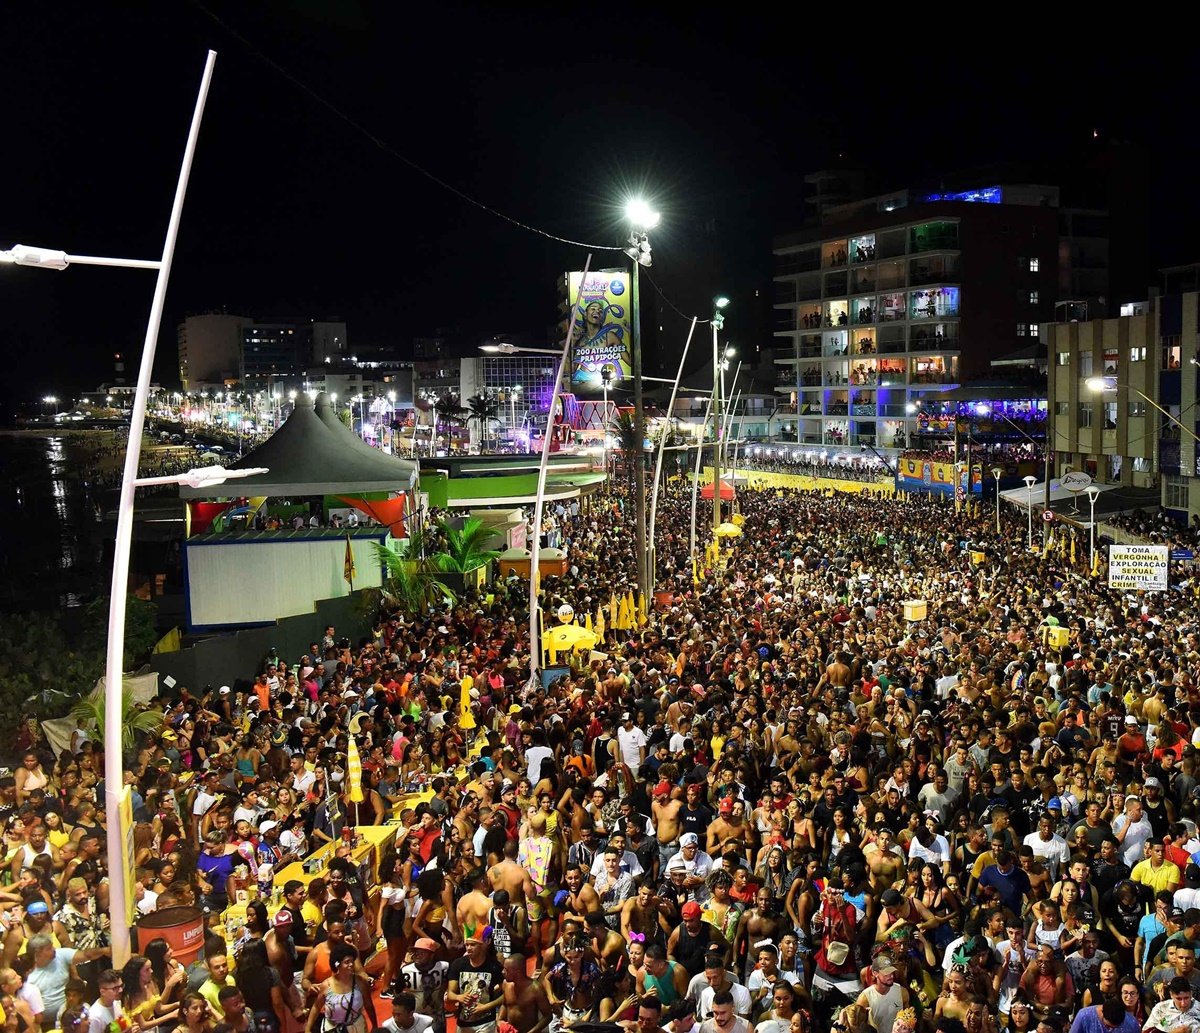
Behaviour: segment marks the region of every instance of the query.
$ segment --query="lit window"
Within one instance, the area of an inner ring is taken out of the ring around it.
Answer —
[[[1034,305],[1038,304],[1039,298],[1039,292],[1035,290],[1029,291],[1029,304]]]
[[[1130,417],[1144,417],[1148,411],[1145,403],[1141,401],[1130,401],[1128,404],[1127,415]]]
[[[1017,336],[1025,337],[1027,333],[1027,325],[1023,323],[1017,324]]]
[[[1034,323],[1029,323],[1028,328],[1029,336],[1034,337],[1038,337],[1038,324]]]
[[[1069,365],[1070,359],[1070,352],[1056,352],[1056,366],[1065,366]]]
[[[1091,402],[1079,403],[1078,412],[1078,425],[1080,429],[1086,429],[1091,428],[1093,408]]]
[[[1167,508],[1184,510],[1188,509],[1189,489],[1188,479],[1176,476],[1166,476],[1165,481],[1165,504]]]
[[[1069,414],[1069,403],[1064,401],[1057,401],[1055,404],[1055,416],[1065,416]]]
[[[1040,260],[1037,258],[1029,258],[1029,272],[1038,272],[1040,269]]]
[[[1131,347],[1130,350],[1129,357],[1131,362],[1138,362],[1146,360],[1146,346],[1141,346],[1139,347]]]

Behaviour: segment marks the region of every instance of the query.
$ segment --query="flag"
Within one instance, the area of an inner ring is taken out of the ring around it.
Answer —
[[[1098,577],[1100,572],[1100,554],[1098,550],[1093,550],[1093,557],[1091,571],[1091,577]]]
[[[1073,567],[1077,562],[1076,543],[1076,538],[1074,534],[1071,534],[1070,539],[1070,563]]]
[[[695,553],[692,554],[692,578],[694,586],[699,586],[700,582],[697,557]]]
[[[598,638],[602,640],[607,629],[602,607],[598,605],[594,630]]]
[[[348,583],[352,591],[353,589],[353,580],[355,572],[355,566],[351,538],[347,532],[344,565],[344,578]]]
[[[347,781],[349,789],[349,801],[355,803],[361,803],[364,799],[362,788],[362,769],[357,744],[354,736],[350,735],[348,739],[347,756]]]
[[[584,628],[589,632],[594,632],[594,628],[592,616],[590,611],[588,611],[585,616]]]
[[[646,598],[644,594],[639,593],[637,610],[638,614],[638,618],[637,622],[639,626],[643,626],[648,623],[648,615]]]

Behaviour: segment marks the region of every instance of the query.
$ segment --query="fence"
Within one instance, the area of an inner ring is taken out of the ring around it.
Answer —
[[[187,687],[197,695],[207,686],[233,685],[237,679],[247,680],[256,673],[264,657],[274,646],[280,658],[292,662],[309,651],[313,643],[320,643],[326,627],[333,625],[338,638],[347,637],[355,642],[371,633],[375,617],[362,602],[364,592],[357,591],[347,596],[317,601],[313,612],[286,617],[271,624],[208,637],[175,652],[154,654],[148,664],[149,669],[158,673],[160,692],[168,696],[177,694],[181,687]],[[162,684],[167,675],[176,681],[174,688]]]

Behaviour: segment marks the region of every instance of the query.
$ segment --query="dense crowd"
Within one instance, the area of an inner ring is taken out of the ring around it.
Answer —
[[[1168,544],[1175,548],[1193,549],[1200,545],[1200,525],[1194,522],[1190,527],[1181,525],[1178,519],[1163,507],[1152,510],[1137,510],[1108,517],[1106,521],[1119,528],[1155,544]]]
[[[133,1027],[185,1033],[443,1031],[451,1020],[465,1033],[529,1033],[615,1022],[639,1033],[910,1033],[914,1030],[979,1033],[1193,1033],[1200,1028],[1200,872],[1197,834],[1200,622],[1190,594],[1115,595],[1058,557],[1024,551],[1024,523],[1007,517],[1001,534],[937,498],[781,490],[738,491],[744,536],[695,570],[688,554],[690,495],[672,487],[659,514],[659,607],[640,628],[605,629],[596,649],[531,680],[522,582],[510,578],[425,614],[384,613],[369,636],[353,643],[331,628],[300,657],[269,655],[219,688],[188,686],[147,704],[163,717],[123,758],[134,802],[136,902],[143,914],[177,904],[202,907],[210,926],[200,959],[184,969],[164,939],[149,939],[120,971],[111,969],[99,745],[80,732],[56,759],[34,742],[13,776],[0,780],[0,810],[7,849],[1,1002],[9,1029],[101,1033]],[[593,615],[628,587],[634,564],[630,507],[600,498],[555,518],[570,573],[543,581],[544,609]],[[350,859],[355,828],[391,823],[374,895]],[[336,855],[324,879],[273,881],[274,873],[328,843]],[[352,799],[351,739],[361,760],[362,801]],[[243,927],[227,922],[228,905],[248,897]]]

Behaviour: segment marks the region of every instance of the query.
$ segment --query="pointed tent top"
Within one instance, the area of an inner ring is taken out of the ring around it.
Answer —
[[[326,392],[320,392],[315,398],[315,411],[318,418],[331,433],[339,445],[368,460],[381,471],[404,481],[404,488],[410,487],[416,482],[419,467],[416,463],[386,454],[365,442],[339,419]]]
[[[353,495],[368,492],[390,492],[407,490],[412,484],[403,468],[398,471],[396,465],[408,466],[378,453],[378,461],[350,450],[317,415],[308,396],[299,393],[291,414],[272,436],[231,465],[232,469],[263,467],[269,472],[218,485],[198,488],[180,485],[180,497],[186,499],[223,498],[238,496],[272,495],[309,496],[329,494]]]

